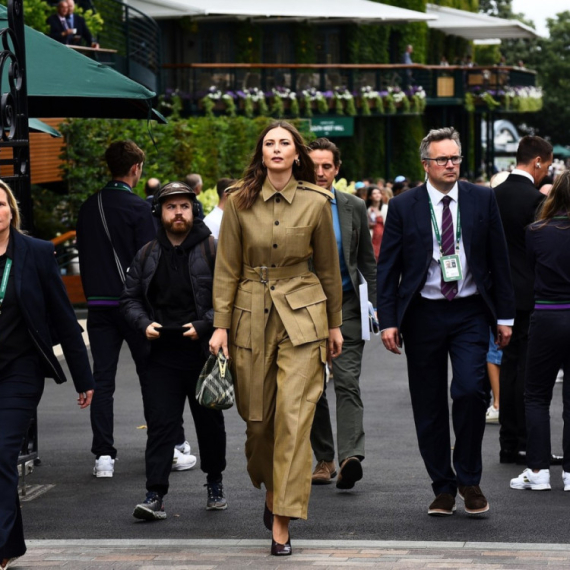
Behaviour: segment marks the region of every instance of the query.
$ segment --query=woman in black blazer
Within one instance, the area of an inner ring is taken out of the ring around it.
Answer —
[[[550,490],[550,469],[551,447],[549,410],[558,369],[563,368],[565,380],[562,387],[563,405],[563,478],[564,491],[570,491],[570,172],[566,171],[556,181],[538,216],[537,220],[526,229],[526,247],[528,258],[534,270],[534,289],[535,305],[530,321],[525,388],[525,404],[527,433],[527,467],[521,475],[511,480],[510,486],[514,489]]]
[[[18,494],[18,479],[17,462],[22,443],[43,392],[45,377],[53,377],[57,383],[65,382],[66,378],[52,348],[53,344],[61,344],[78,394],[78,405],[83,409],[90,405],[93,393],[94,383],[81,331],[61,279],[52,244],[23,235],[20,231],[20,216],[16,200],[9,187],[0,179],[0,490],[0,568],[7,568],[15,558],[23,555],[26,550]]]

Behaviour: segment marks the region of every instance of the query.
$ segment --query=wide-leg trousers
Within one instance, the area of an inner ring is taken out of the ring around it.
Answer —
[[[254,486],[258,488],[264,485],[267,490],[273,492],[273,512],[277,515],[306,519],[311,488],[312,458],[310,435],[316,404],[322,394],[324,367],[326,360],[326,341],[322,340],[293,347],[277,310],[273,306],[269,311],[265,329],[265,375],[263,379],[263,421],[249,421],[249,404],[252,385],[252,349],[231,346],[238,412],[247,423],[245,449],[248,473]]]
[[[527,466],[532,469],[546,469],[550,468],[551,446],[550,406],[558,370],[562,367],[564,371],[564,381],[562,385],[563,411],[563,470],[570,473],[570,310],[535,310],[530,317],[530,323],[525,391],[527,438]]]
[[[18,476],[17,463],[22,444],[32,418],[40,400],[44,389],[44,378],[37,355],[31,355],[16,360],[5,370],[0,373],[0,559],[22,556],[26,551],[18,492]]]

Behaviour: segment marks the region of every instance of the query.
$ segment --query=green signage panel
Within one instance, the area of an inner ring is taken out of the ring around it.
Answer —
[[[311,118],[311,125],[310,130],[318,137],[344,137],[353,136],[354,132],[354,117],[328,117],[326,118]]]

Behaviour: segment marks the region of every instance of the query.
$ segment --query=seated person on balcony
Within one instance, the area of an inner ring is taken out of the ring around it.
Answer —
[[[60,0],[57,5],[57,13],[52,15],[47,19],[47,23],[50,27],[49,37],[63,44],[70,44],[73,32],[66,19],[68,12],[68,7],[67,0]]]
[[[83,40],[85,40],[87,46],[94,48],[99,48],[99,44],[94,39],[83,17],[78,15],[74,14],[75,6],[74,0],[67,0],[68,12],[66,18],[69,27],[74,33],[70,38],[68,43],[72,45],[81,45]]]

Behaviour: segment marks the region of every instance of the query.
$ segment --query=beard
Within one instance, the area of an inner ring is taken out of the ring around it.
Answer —
[[[172,234],[184,234],[189,233],[192,228],[192,222],[180,218],[176,218],[169,222],[163,222],[163,226],[165,231]],[[175,222],[179,222],[183,222],[180,224]]]

